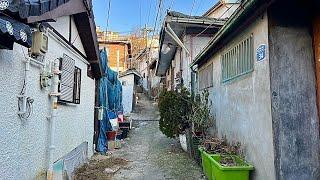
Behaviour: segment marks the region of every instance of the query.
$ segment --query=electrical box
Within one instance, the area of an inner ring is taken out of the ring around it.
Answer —
[[[40,31],[35,31],[37,32],[33,32],[33,35],[32,40],[33,40],[31,49],[31,53],[34,55],[40,55],[46,53],[48,49],[48,37],[45,33]]]

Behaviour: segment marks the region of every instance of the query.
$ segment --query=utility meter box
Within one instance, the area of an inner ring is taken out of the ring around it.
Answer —
[[[31,49],[31,53],[34,55],[40,55],[46,53],[48,49],[48,36],[43,32],[37,31],[33,33],[32,41],[33,39],[33,41]]]

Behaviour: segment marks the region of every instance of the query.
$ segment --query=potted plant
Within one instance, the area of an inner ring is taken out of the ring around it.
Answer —
[[[207,128],[215,126],[214,125],[214,118],[211,112],[212,104],[210,100],[209,102],[209,94],[208,90],[204,90],[201,95],[196,95],[193,101],[192,106],[192,113],[189,114],[189,120],[192,124],[193,130],[193,135],[199,137],[205,136],[205,132]]]
[[[217,138],[213,138],[205,141],[203,147],[199,148],[202,158],[202,163],[204,172],[209,179],[224,180],[234,179],[241,180],[249,180],[249,174],[254,168],[253,166],[247,163],[244,159],[242,155],[241,148],[241,143],[235,143],[229,146],[225,138],[221,140]]]
[[[191,151],[192,155],[199,164],[201,161],[201,154],[198,149],[198,147],[203,140],[203,139],[206,135],[206,130],[210,127],[214,127],[214,118],[210,111],[212,107],[212,103],[209,100],[209,93],[207,90],[203,90],[201,95],[199,94],[194,97],[192,104],[192,110],[190,114],[189,115],[189,120],[191,125],[192,123],[192,132],[191,145],[192,149]]]

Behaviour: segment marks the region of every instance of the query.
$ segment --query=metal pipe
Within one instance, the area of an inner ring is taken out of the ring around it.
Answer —
[[[59,66],[59,59],[56,59],[54,62],[53,67],[52,92],[50,93],[51,101],[51,114],[48,119],[50,120],[50,137],[49,154],[48,169],[47,174],[47,178],[48,180],[52,180],[53,179],[53,175],[54,153],[55,148],[54,144],[55,134],[55,121],[57,116],[58,100],[58,96],[60,95],[58,91],[59,81],[59,73],[60,75]]]

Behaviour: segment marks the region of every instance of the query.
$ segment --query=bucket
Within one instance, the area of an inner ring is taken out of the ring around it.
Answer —
[[[107,139],[110,141],[114,141],[116,137],[116,133],[118,132],[115,131],[108,131],[107,134]]]

